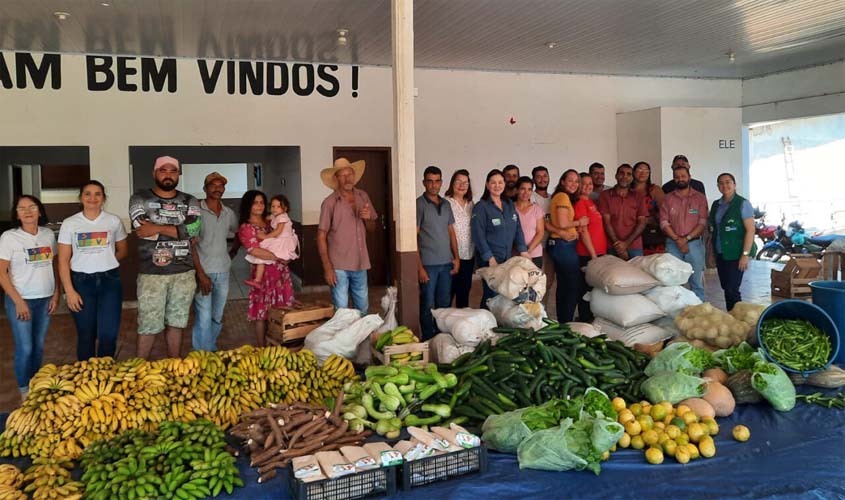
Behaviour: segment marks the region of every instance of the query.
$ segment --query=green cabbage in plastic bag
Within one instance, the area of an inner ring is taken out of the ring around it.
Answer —
[[[581,470],[588,469],[599,475],[602,454],[618,442],[625,430],[622,425],[604,418],[595,418],[583,416],[577,421],[567,418],[561,421],[560,426],[536,432],[520,444],[518,451],[519,468],[527,468],[552,471]]]
[[[697,348],[686,342],[678,342],[669,345],[655,356],[649,363],[644,371],[647,376],[651,376],[659,372],[666,371],[678,372],[690,375],[698,375],[705,370],[717,365],[711,353],[705,349]]]
[[[685,399],[692,398],[701,398],[706,392],[706,385],[704,380],[698,377],[670,371],[662,371],[655,374],[643,382],[641,388],[647,399],[651,402],[655,404],[662,401],[669,401],[673,405]]]
[[[520,409],[514,411],[508,412],[498,415],[491,415],[487,418],[482,426],[482,439],[487,445],[491,449],[506,453],[515,453],[522,441],[531,436],[532,432],[522,419],[522,413],[527,409]]]
[[[754,365],[751,381],[752,386],[756,390],[778,411],[789,411],[793,409],[796,403],[796,394],[795,387],[786,373],[778,366],[772,363],[761,361]]]
[[[757,362],[764,361],[763,355],[746,342],[743,342],[738,345],[730,348],[717,351],[712,354],[714,358],[721,368],[725,370],[728,374],[733,374],[741,370],[751,370]]]

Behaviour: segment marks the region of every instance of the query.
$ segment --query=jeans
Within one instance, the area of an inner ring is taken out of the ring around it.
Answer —
[[[455,299],[455,308],[464,308],[469,307],[469,296],[471,291],[473,274],[475,266],[475,259],[461,259],[458,273],[452,277],[451,284],[451,294]]]
[[[576,251],[577,239],[570,242],[560,239],[549,239],[549,249],[554,261],[557,286],[556,293],[556,306],[557,318],[560,323],[572,322],[578,301],[581,281],[580,261]]]
[[[427,341],[434,337],[436,330],[436,325],[431,311],[432,309],[449,307],[451,300],[450,296],[452,277],[449,272],[452,270],[452,263],[442,265],[424,266],[429,278],[429,282],[424,284],[420,284],[420,321],[421,325],[422,341]]]
[[[589,301],[584,300],[584,295],[593,289],[586,283],[586,275],[584,269],[590,261],[590,256],[579,256],[579,272],[580,284],[578,298],[578,321],[589,323],[593,323],[594,317],[591,310]]]
[[[192,349],[213,352],[217,350],[216,345],[217,339],[222,329],[222,323],[224,311],[228,296],[229,286],[229,272],[223,273],[206,273],[212,283],[212,292],[204,296],[198,289],[194,299],[194,305],[195,317],[192,332]]]
[[[727,260],[723,259],[721,254],[717,254],[716,257],[717,270],[721,285],[724,291],[724,295],[726,304],[726,311],[732,310],[735,304],[741,301],[741,297],[740,288],[744,272],[739,270],[739,260]]]
[[[671,240],[667,240],[666,249],[668,253],[692,265],[693,273],[689,280],[689,284],[692,291],[698,296],[700,300],[705,301],[705,291],[703,283],[703,274],[705,267],[705,251],[702,239],[699,239],[688,242],[689,252],[686,254],[682,254],[676,243]]]
[[[31,319],[27,321],[17,320],[15,304],[7,294],[5,300],[6,313],[10,323],[14,341],[14,370],[18,386],[21,392],[27,392],[29,381],[41,367],[44,343],[50,320],[48,309],[51,297],[35,299],[25,299],[30,311]]]
[[[120,328],[122,313],[122,287],[118,267],[105,272],[91,273],[71,272],[71,278],[74,289],[81,296],[83,303],[82,309],[78,312],[71,312],[77,331],[77,358],[81,361],[96,356],[100,357],[105,356],[114,357],[116,349],[116,344]]]
[[[349,301],[349,294],[351,291],[353,306],[354,308],[359,310],[363,315],[367,315],[368,306],[367,270],[353,271],[335,270],[337,281],[337,285],[331,288],[332,303],[336,309],[341,308],[347,308]]]

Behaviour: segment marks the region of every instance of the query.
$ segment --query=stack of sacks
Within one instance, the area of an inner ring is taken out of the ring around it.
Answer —
[[[701,303],[692,291],[682,287],[692,273],[692,266],[668,254],[657,254],[651,256],[635,258],[628,262],[613,256],[604,256],[593,260],[587,265],[586,280],[594,289],[590,295],[591,309],[596,318],[594,325],[609,338],[622,341],[629,346],[636,344],[652,344],[678,335],[672,319],[687,306]]]
[[[480,342],[486,339],[495,340],[496,336],[491,330],[497,326],[496,318],[490,311],[467,308],[461,309],[452,308],[432,309],[432,313],[439,331],[444,332],[437,335],[430,341],[430,351],[434,362],[441,363],[449,363],[464,353],[473,351]]]
[[[538,329],[544,326],[543,318],[547,317],[542,301],[546,287],[546,275],[530,259],[516,255],[503,263],[493,267],[482,268],[476,271],[488,285],[497,295],[487,301],[487,307],[492,312],[500,326],[514,328],[533,328]]]

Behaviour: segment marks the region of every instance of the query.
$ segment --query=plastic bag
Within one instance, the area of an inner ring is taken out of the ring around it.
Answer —
[[[464,353],[473,351],[474,347],[459,345],[451,334],[445,333],[440,333],[433,338],[429,344],[433,363],[450,363]]]
[[[505,453],[516,453],[519,445],[533,433],[524,423],[521,418],[524,409],[519,409],[514,411],[508,412],[498,415],[490,415],[485,421],[482,426],[482,440],[486,443],[489,448]]]
[[[667,346],[652,359],[646,367],[644,373],[648,376],[652,376],[659,372],[677,372],[689,375],[699,375],[705,370],[716,366],[716,362],[711,354],[705,350],[694,347],[688,343],[684,342],[677,342]]]
[[[673,318],[687,307],[701,304],[702,302],[695,293],[688,289],[681,286],[659,286],[645,292],[642,294],[647,298],[653,302],[668,316]]]
[[[649,274],[621,259],[611,255],[605,255],[589,261],[585,274],[587,283],[591,286],[612,295],[622,295],[637,294],[653,288],[659,283]]]
[[[743,342],[736,346],[726,349],[719,350],[713,353],[714,358],[721,368],[729,374],[732,374],[740,370],[751,370],[757,363],[765,360],[762,354],[747,343]]]
[[[383,314],[384,323],[373,333],[383,333],[395,329],[398,325],[396,314],[398,303],[398,291],[396,287],[388,287],[380,302]],[[372,360],[372,354],[369,342],[361,342],[358,346],[354,358],[354,362],[359,365],[369,365]]]
[[[582,417],[575,423],[570,417],[562,420],[560,426],[536,432],[522,442],[517,451],[520,469],[527,468],[552,471],[581,470],[588,469],[599,475],[601,455],[616,443],[625,431],[620,424],[605,419]]]
[[[751,381],[753,387],[771,404],[773,408],[779,411],[789,411],[794,408],[796,401],[796,393],[795,388],[787,374],[778,366],[772,363],[761,361],[754,366]]]
[[[701,378],[681,373],[666,371],[668,372],[658,372],[643,382],[641,388],[647,399],[654,404],[663,401],[669,401],[673,405],[685,399],[692,398],[701,398],[706,392],[706,382]]]
[[[334,316],[324,324],[309,333],[305,338],[304,347],[312,351],[321,363],[332,354],[336,354],[349,358],[353,358],[359,345],[369,338],[370,334],[383,324],[382,318],[376,314],[369,315],[362,318],[359,310],[341,308],[337,310]]]
[[[579,322],[569,322],[565,324],[569,326],[572,331],[582,336],[590,338],[598,336],[602,334],[601,327],[595,324]]]
[[[437,324],[439,331],[445,333],[451,333],[457,343],[462,346],[475,346],[483,340],[492,336],[492,329],[497,327],[496,317],[489,310],[470,309],[443,308],[432,310],[432,314]]]
[[[519,303],[527,301],[536,302],[542,300],[546,290],[546,277],[543,271],[536,266],[531,259],[520,256],[515,256],[500,264],[492,267],[484,267],[476,271],[486,282],[488,286],[499,294],[509,299]]]
[[[677,286],[686,284],[693,272],[692,266],[688,263],[683,261],[668,253],[663,253],[646,256],[639,256],[632,259],[628,262],[652,276],[663,286]]]
[[[543,304],[539,302],[529,302],[518,304],[500,295],[498,295],[487,300],[487,306],[500,326],[511,328],[530,328],[539,329],[545,326],[543,319],[547,316]]]

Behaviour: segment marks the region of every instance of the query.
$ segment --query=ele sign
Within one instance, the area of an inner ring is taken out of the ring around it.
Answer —
[[[229,95],[266,95],[280,96],[291,93],[298,96],[308,96],[316,93],[325,97],[336,97],[341,91],[342,84],[338,74],[339,65],[251,61],[215,60],[196,60],[196,71],[191,77],[200,79],[206,95],[224,89]],[[175,58],[132,57],[87,55],[85,59],[87,89],[92,92],[108,91],[115,88],[122,92],[136,92],[177,93],[179,77]],[[38,62],[33,54],[25,52],[16,52],[13,56],[0,52],[0,89],[24,89],[29,88],[42,89],[49,83],[50,89],[57,90],[62,88],[62,54],[43,54]],[[352,66],[350,87],[352,98],[358,97],[358,66]]]
[[[718,142],[718,148],[721,149],[736,149],[735,139],[720,139]]]

